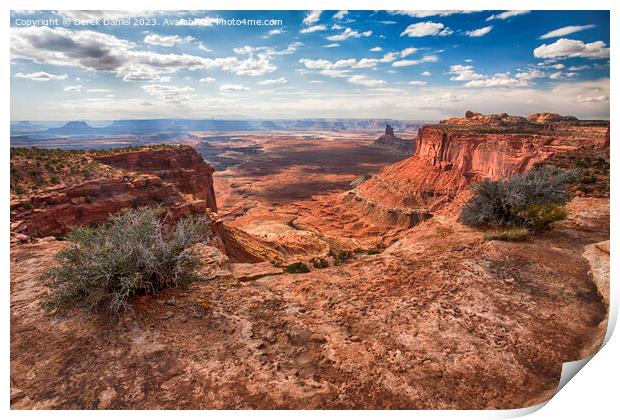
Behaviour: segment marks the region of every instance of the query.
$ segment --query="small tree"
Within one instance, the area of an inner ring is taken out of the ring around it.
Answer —
[[[161,217],[164,210],[158,208],[126,209],[107,223],[94,228],[80,227],[71,231],[67,239],[72,245],[55,255],[58,266],[46,272],[42,277],[48,290],[45,300],[46,305],[51,311],[62,313],[76,306],[91,311],[105,310],[113,314],[129,309],[128,298],[142,294],[152,294],[169,287],[185,286],[197,278],[195,271],[200,262],[190,248],[192,244],[208,239],[209,225],[207,218],[194,217],[180,220],[173,226],[164,225]]]

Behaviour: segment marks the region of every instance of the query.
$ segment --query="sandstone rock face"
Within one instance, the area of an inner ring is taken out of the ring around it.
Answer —
[[[385,134],[378,138],[373,144],[373,146],[381,147],[391,149],[409,155],[415,151],[416,144],[414,140],[404,139],[400,138],[394,135],[394,130],[392,126],[388,124],[386,124]]]
[[[360,184],[349,194],[342,199],[356,209],[383,223],[391,219],[401,226],[431,217],[433,213],[454,203],[462,202],[468,195],[468,186],[473,182],[486,178],[494,179],[507,178],[527,171],[556,155],[583,148],[603,147],[605,140],[603,134],[604,126],[593,127],[599,123],[578,121],[551,135],[537,121],[573,121],[573,117],[562,117],[555,114],[539,114],[535,117],[529,116],[534,123],[525,118],[503,114],[484,115],[467,111],[465,118],[453,118],[437,124],[419,129],[414,156],[386,168],[380,173]],[[412,209],[419,217],[412,219],[400,217],[389,217],[389,213],[407,214]]]
[[[98,161],[123,170],[119,175],[93,179],[73,185],[60,185],[18,199],[11,203],[11,211],[12,233],[31,237],[60,236],[66,233],[74,226],[91,225],[106,221],[109,216],[120,212],[123,208],[161,205],[166,208],[170,221],[196,214],[205,214],[209,211],[215,211],[216,207],[212,176],[213,171],[191,147],[167,147],[160,149],[141,149],[119,153],[113,151],[107,156],[95,156]]]
[[[217,211],[216,201],[212,177],[214,168],[205,162],[195,149],[188,146],[179,146],[162,149],[130,151],[125,153],[113,153],[109,155],[96,158],[99,162],[122,169],[155,175],[165,181],[174,184],[182,193],[191,195],[195,198],[205,200],[209,208],[213,211]]]

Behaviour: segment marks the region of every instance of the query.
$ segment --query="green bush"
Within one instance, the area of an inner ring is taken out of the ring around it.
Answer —
[[[517,242],[521,242],[527,240],[529,236],[529,231],[525,228],[514,228],[506,230],[497,232],[489,232],[484,234],[483,238],[485,241],[494,240],[506,241]]]
[[[560,206],[566,203],[570,197],[566,186],[576,180],[578,173],[551,167],[542,167],[513,177],[508,180],[502,180],[494,181],[486,179],[473,186],[473,196],[461,211],[460,221],[467,225],[477,227],[483,226],[502,227],[534,227],[541,222],[527,217],[535,213],[540,215],[542,210],[531,206]],[[544,213],[553,212],[557,217],[558,211],[548,208]]]
[[[322,258],[313,257],[310,261],[314,268],[322,269],[323,268],[327,268],[329,265],[329,263],[326,259]]]
[[[567,218],[567,212],[565,208],[560,206],[550,204],[544,205],[535,204],[518,213],[518,217],[522,220],[522,225],[533,231],[541,230],[547,228],[551,223],[563,220]]]
[[[348,251],[341,251],[337,253],[332,253],[334,260],[334,265],[340,265],[344,263],[344,262],[352,257],[352,253]]]
[[[285,267],[284,271],[291,274],[309,273],[310,271],[309,267],[305,264],[301,262],[295,262]]]
[[[173,226],[164,225],[161,217],[163,212],[160,208],[125,209],[120,215],[112,217],[108,223],[94,228],[83,227],[74,229],[66,238],[72,245],[55,255],[58,266],[45,273],[42,278],[48,290],[45,301],[46,305],[52,312],[61,313],[76,307],[93,312],[104,310],[114,315],[131,308],[127,300],[135,295],[152,294],[167,288],[187,285],[197,278],[195,271],[199,264],[197,257],[191,250],[192,245],[208,238],[209,224],[205,218],[194,217],[180,220]]]

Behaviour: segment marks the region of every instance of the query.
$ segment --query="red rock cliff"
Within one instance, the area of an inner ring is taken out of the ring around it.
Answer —
[[[213,211],[217,211],[217,208],[212,176],[214,168],[207,164],[195,150],[188,146],[171,146],[161,149],[139,150],[121,153],[113,153],[106,156],[96,157],[95,159],[102,163],[127,170],[155,175],[165,181],[174,184],[183,194],[190,194],[193,198],[205,200],[209,208]]]

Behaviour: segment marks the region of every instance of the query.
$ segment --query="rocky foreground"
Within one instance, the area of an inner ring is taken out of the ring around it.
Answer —
[[[12,214],[11,285],[11,407],[16,408],[431,408],[519,408],[543,402],[555,393],[563,362],[583,358],[599,349],[607,324],[609,261],[609,200],[602,175],[577,192],[568,206],[569,217],[553,228],[522,243],[483,241],[481,232],[457,223],[457,214],[470,182],[485,177],[509,176],[548,161],[569,166],[588,159],[603,159],[608,150],[607,126],[543,114],[526,118],[469,114],[465,117],[420,130],[415,155],[358,184],[351,192],[332,194],[290,206],[300,213],[290,237],[257,237],[220,221],[209,201],[210,181],[185,183],[205,165],[189,148],[116,152],[79,158],[100,160],[103,180],[93,177],[13,193]],[[162,205],[171,212],[180,206],[208,216],[212,221],[213,241],[197,246],[203,265],[200,273],[209,280],[192,284],[188,290],[175,290],[134,299],[134,311],[116,320],[76,312],[65,318],[50,317],[40,306],[43,289],[37,277],[52,264],[54,254],[67,245],[53,229],[65,229],[69,222],[53,224],[51,220],[74,220],[88,216],[100,201],[119,207],[119,203]],[[287,274],[278,266],[280,261],[305,260],[341,249],[343,243],[360,244],[364,235],[380,237],[385,246],[372,253],[359,252],[340,264],[302,274]],[[24,186],[32,184],[23,173],[15,160],[16,176]],[[66,219],[54,216],[75,207],[83,208]],[[143,192],[150,189],[168,192],[158,199]],[[134,184],[143,178],[151,180],[142,188]],[[45,199],[51,193],[60,195],[56,202]],[[154,153],[153,159],[142,160],[142,153]],[[97,183],[99,196],[86,186]],[[92,192],[76,196],[75,188]],[[187,203],[204,202],[202,209]]]

